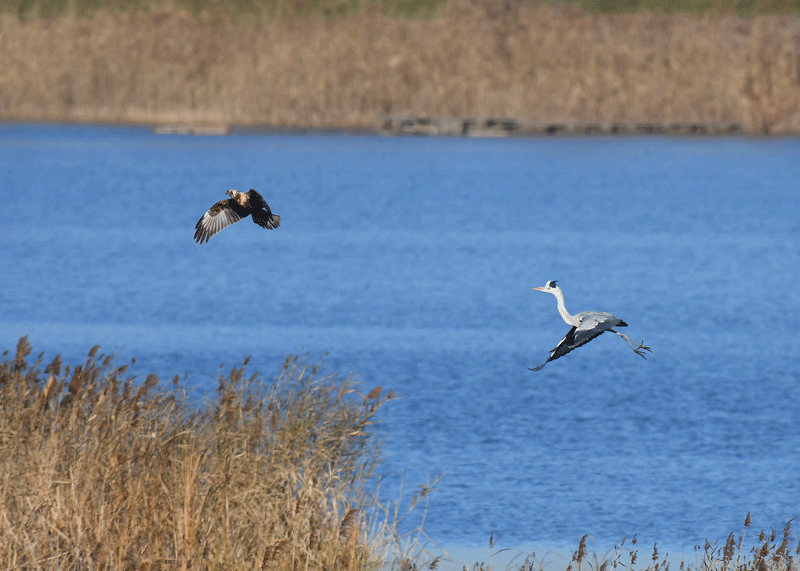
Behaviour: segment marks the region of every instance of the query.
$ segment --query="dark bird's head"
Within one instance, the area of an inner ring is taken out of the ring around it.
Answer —
[[[247,194],[238,191],[233,189],[229,189],[226,193],[228,195],[241,206],[247,208],[251,205],[249,203],[249,198]]]
[[[535,287],[531,289],[550,293],[554,293],[555,291],[560,289],[556,284],[556,280],[548,281],[544,287]]]

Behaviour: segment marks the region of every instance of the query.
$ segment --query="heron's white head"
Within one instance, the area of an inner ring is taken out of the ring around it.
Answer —
[[[556,291],[561,289],[556,285],[556,280],[548,281],[544,287],[534,287],[531,289],[536,290],[555,294]]]

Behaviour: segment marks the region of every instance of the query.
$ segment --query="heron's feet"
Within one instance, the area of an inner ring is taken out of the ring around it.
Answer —
[[[636,343],[637,347],[637,348],[633,349],[635,353],[642,357],[646,359],[646,356],[641,352],[642,350],[647,351],[652,353],[652,349],[647,346],[643,345],[643,341],[640,343]]]
[[[653,352],[649,347],[644,345],[643,342],[639,343],[636,342],[626,335],[618,332],[612,329],[613,332],[622,337],[632,350],[638,355],[646,359],[645,355],[642,351]]]

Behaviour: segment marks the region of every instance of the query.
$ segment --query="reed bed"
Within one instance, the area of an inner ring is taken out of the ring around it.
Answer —
[[[245,125],[283,129],[330,128],[373,130],[385,116],[452,118],[508,118],[524,123],[598,123],[631,122],[737,124],[747,133],[800,133],[800,14],[742,16],[719,9],[700,16],[643,11],[606,15],[573,5],[515,0],[448,0],[425,17],[402,17],[365,3],[355,12],[321,9],[316,15],[275,17],[265,11],[251,10],[236,18],[210,10],[196,14],[177,4],[159,3],[140,10],[100,10],[84,16],[73,11],[64,16],[20,18],[13,10],[0,11],[0,120],[30,120]]]
[[[22,338],[13,357],[6,352],[0,367],[0,567],[7,569],[73,570],[138,569],[327,569],[354,570],[371,569],[386,558],[395,540],[374,495],[374,470],[381,457],[370,428],[380,407],[393,397],[377,388],[362,396],[349,378],[341,381],[296,357],[288,358],[276,381],[266,382],[258,375],[247,375],[243,366],[220,376],[218,392],[208,399],[192,398],[176,377],[164,387],[153,374],[138,382],[95,347],[82,365],[64,367],[58,356],[42,369],[42,356],[29,365],[30,345]]]

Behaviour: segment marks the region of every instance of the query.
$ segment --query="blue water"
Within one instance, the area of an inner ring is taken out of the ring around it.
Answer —
[[[138,374],[187,375],[189,385],[213,390],[220,364],[238,365],[251,354],[251,369],[273,377],[288,354],[306,352],[331,372],[356,374],[367,389],[379,384],[403,397],[385,406],[379,431],[385,450],[381,496],[396,500],[402,479],[407,503],[416,486],[440,477],[429,504],[424,528],[432,540],[448,548],[484,546],[492,533],[502,547],[575,546],[586,532],[601,553],[635,532],[641,542],[691,551],[693,544],[739,532],[749,511],[755,528],[780,528],[800,511],[800,371],[797,329],[800,322],[800,140],[791,139],[703,138],[552,138],[491,140],[338,136],[238,135],[215,137],[159,135],[137,128],[0,125],[0,169],[3,203],[0,213],[0,350],[10,349],[27,333],[36,352],[78,363],[95,343],[124,362],[136,356]],[[540,364],[567,331],[552,296],[530,289],[557,278],[570,311],[610,311],[630,324],[625,332],[654,349],[645,362],[614,335],[605,335],[535,373],[527,369]],[[195,221],[230,188],[257,188],[283,220],[280,229],[267,232],[246,219],[199,246],[192,239]]]

